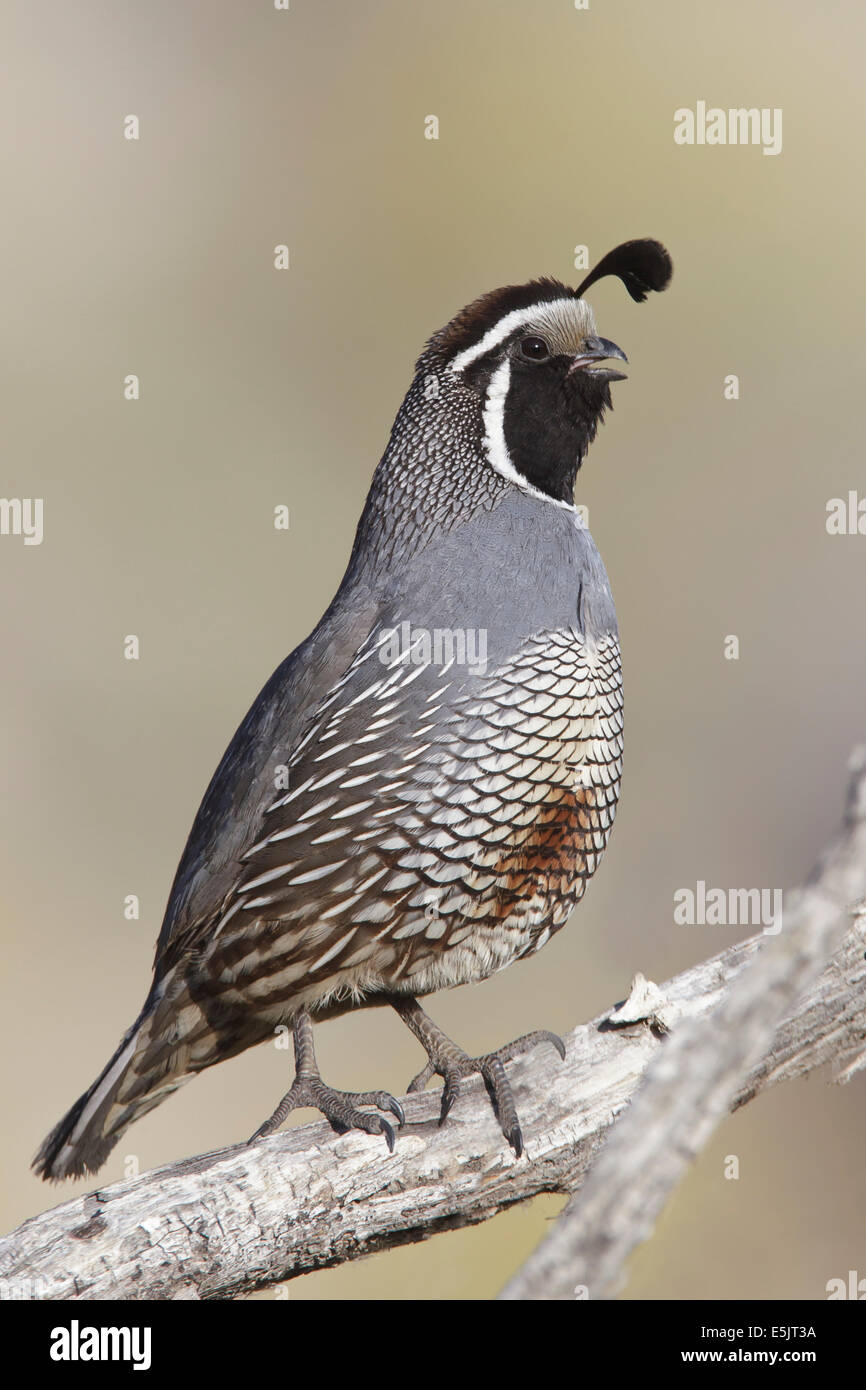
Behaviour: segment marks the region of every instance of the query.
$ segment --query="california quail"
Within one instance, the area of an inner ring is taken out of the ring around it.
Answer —
[[[273,1130],[296,1105],[315,1105],[339,1131],[353,1126],[395,1140],[384,1110],[403,1122],[401,1106],[387,1093],[340,1094],[321,1081],[315,1061],[311,1022],[363,1006],[391,1004],[425,1046],[429,1061],[412,1086],[443,1076],[442,1119],[470,1070],[485,1075],[505,1136],[519,1155],[523,1142],[503,1062],[543,1039],[562,1049],[553,1034],[533,1034],[479,1060],[466,1057],[416,1003],[419,995],[482,979],[541,948],[564,924],[604,852],[617,805],[622,753],[622,694],[616,616],[604,565],[571,500],[576,475],[621,374],[603,363],[626,355],[598,334],[584,291],[603,275],[617,275],[638,302],[670,282],[671,260],[659,242],[637,239],[610,252],[576,291],[550,278],[500,289],[473,302],[428,341],[371,485],[344,580],[317,628],[277,669],[240,725],[203,798],[175,878],[156,950],[153,981],[143,1009],[103,1072],[44,1141],[33,1166],[52,1180],[97,1170],[127,1127],[192,1075],[292,1026],[296,1058],[295,1084],[259,1135]],[[275,793],[275,766],[288,768],[288,789]]]

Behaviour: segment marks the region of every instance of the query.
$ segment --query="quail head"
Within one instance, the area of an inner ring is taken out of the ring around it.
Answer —
[[[343,582],[317,628],[278,666],[237,730],[204,795],[176,874],[156,949],[153,981],[141,1012],[101,1074],[45,1140],[33,1164],[42,1177],[57,1179],[99,1169],[126,1128],[199,1071],[291,1027],[297,1071],[287,1096],[253,1138],[271,1132],[297,1106],[316,1106],[339,1131],[355,1127],[395,1141],[389,1114],[402,1124],[402,1107],[387,1092],[336,1092],[320,1078],[313,1046],[312,1023],[362,1006],[391,1005],[422,1043],[429,1060],[411,1088],[443,1077],[443,1120],[468,1073],[483,1073],[504,1134],[519,1156],[524,1143],[504,1062],[537,1043],[563,1044],[551,1033],[532,1034],[480,1058],[469,1058],[430,1019],[417,1000],[440,989],[479,981],[540,949],[563,926],[602,857],[617,807],[622,755],[622,693],[616,617],[605,567],[572,499],[575,477],[607,407],[623,350],[599,335],[584,291],[605,275],[617,276],[637,301],[669,284],[672,262],[659,242],[636,239],[611,251],[575,291],[551,278],[496,290],[471,303],[428,341],[370,487]],[[275,791],[275,767],[288,770]]]

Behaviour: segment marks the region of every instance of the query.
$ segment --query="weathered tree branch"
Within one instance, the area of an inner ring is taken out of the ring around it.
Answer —
[[[481,1082],[469,1083],[443,1129],[437,1126],[439,1102],[436,1092],[405,1097],[407,1123],[390,1158],[380,1138],[353,1133],[338,1138],[324,1121],[281,1133],[251,1148],[239,1146],[177,1163],[79,1197],[30,1220],[0,1241],[0,1292],[3,1296],[57,1299],[225,1299],[311,1271],[489,1218],[508,1206],[544,1192],[573,1192],[587,1174],[613,1120],[628,1104],[653,1059],[685,1087],[682,1107],[666,1105],[666,1113],[685,1116],[691,1154],[729,1103],[740,1104],[779,1081],[802,1075],[830,1059],[841,1061],[845,1076],[866,1063],[866,914],[859,915],[839,939],[837,903],[861,896],[866,888],[865,774],[861,770],[842,838],[795,910],[803,924],[794,941],[790,917],[779,938],[754,937],[683,973],[662,987],[672,1038],[645,1023],[616,1029],[601,1017],[569,1034],[565,1064],[540,1049],[509,1064],[526,1139],[527,1155],[516,1161],[502,1138]],[[688,1034],[711,1034],[713,1051],[723,1051],[717,1008],[738,1041],[737,1081],[721,1066],[710,1104],[695,1117],[697,1079],[689,1068]],[[563,1278],[579,1284],[576,1248],[569,1243],[565,1261],[556,1253],[557,1293],[529,1280],[550,1280],[549,1265],[529,1265],[507,1297],[562,1297]],[[612,1189],[604,1186],[593,1233],[610,1259],[604,1289],[614,1283],[626,1242],[610,1218]],[[764,1036],[738,1036],[758,987],[771,1015]],[[672,1178],[665,1172],[657,1184],[662,1201]],[[819,975],[821,953],[836,945],[831,959]],[[584,1261],[595,1247],[579,1245]]]
[[[615,1129],[580,1193],[569,1204],[557,1224],[502,1293],[503,1300],[572,1299],[577,1285],[596,1298],[613,1296],[622,1282],[627,1255],[648,1236],[670,1193],[746,1083],[745,1099],[755,1094],[757,1077],[766,1079],[779,1064],[773,1037],[782,1019],[807,990],[850,929],[850,904],[866,893],[866,757],[862,749],[856,756],[843,830],[802,889],[790,896],[785,906],[784,930],[765,944],[707,1017],[685,1021],[651,1065],[633,1105]],[[863,950],[845,987],[853,989],[852,1008],[862,1004]],[[865,1061],[863,1031],[858,1038],[835,1040],[854,1044],[847,1073]]]

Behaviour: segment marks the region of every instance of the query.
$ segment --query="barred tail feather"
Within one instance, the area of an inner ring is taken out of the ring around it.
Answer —
[[[181,1059],[173,1049],[161,1048],[159,1060],[148,1058],[150,1065],[141,1067],[147,1053],[153,1051],[152,1027],[155,1009],[147,1006],[123,1038],[116,1051],[99,1076],[48,1135],[31,1164],[37,1174],[47,1180],[56,1181],[98,1171],[128,1127],[151,1110],[193,1074],[177,1064]]]

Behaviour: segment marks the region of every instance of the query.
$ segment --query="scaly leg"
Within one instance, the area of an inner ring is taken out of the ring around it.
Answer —
[[[408,1088],[410,1092],[422,1090],[435,1073],[444,1080],[440,1120],[443,1124],[459,1093],[461,1079],[478,1072],[483,1078],[504,1135],[519,1158],[523,1151],[523,1138],[511,1087],[503,1064],[542,1042],[549,1042],[565,1059],[565,1048],[561,1039],[550,1031],[541,1030],[525,1035],[495,1051],[476,1058],[469,1057],[429,1017],[414,998],[392,998],[389,1002],[422,1044],[429,1059],[423,1070],[413,1079]]]
[[[390,1094],[380,1091],[353,1093],[337,1091],[322,1081],[315,1056],[311,1016],[305,1011],[298,1015],[293,1027],[296,1074],[292,1086],[269,1119],[250,1137],[249,1144],[271,1133],[281,1125],[294,1108],[311,1107],[319,1110],[338,1133],[359,1129],[371,1134],[383,1133],[390,1151],[394,1151],[395,1139],[393,1126],[381,1115],[356,1108],[362,1105],[371,1105],[394,1114],[401,1128],[405,1120],[403,1109]]]

